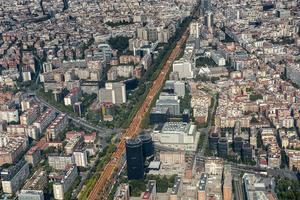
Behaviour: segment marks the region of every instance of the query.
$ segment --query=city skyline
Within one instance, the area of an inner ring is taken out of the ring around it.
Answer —
[[[295,0],[258,1],[254,0],[239,1],[235,0],[88,0],[16,0],[0,2],[0,186],[0,199],[39,200],[62,199],[97,200],[290,200],[298,200],[300,193],[300,45],[300,2]]]

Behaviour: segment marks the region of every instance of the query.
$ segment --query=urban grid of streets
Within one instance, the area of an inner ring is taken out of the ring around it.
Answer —
[[[258,1],[254,0],[239,1],[231,0],[116,0],[112,1],[66,0],[36,0],[0,1],[0,174],[1,182],[0,199],[112,199],[116,200],[137,199],[222,199],[226,200],[287,199],[298,199],[300,192],[299,172],[300,166],[300,61],[299,57],[300,41],[300,2],[295,0]]]

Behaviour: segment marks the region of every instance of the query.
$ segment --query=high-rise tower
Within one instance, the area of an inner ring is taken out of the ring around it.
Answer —
[[[67,10],[68,8],[68,0],[62,0],[63,2],[63,10]]]
[[[135,139],[130,139],[126,140],[126,151],[127,171],[127,175],[129,180],[138,179],[143,179],[144,177],[144,165],[143,148],[141,139],[137,138]]]

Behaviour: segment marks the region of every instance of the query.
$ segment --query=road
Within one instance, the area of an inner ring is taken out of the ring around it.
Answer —
[[[73,190],[72,195],[72,199],[77,199],[77,197],[84,184],[88,177],[89,178],[91,175],[92,171],[96,166],[97,162],[98,164],[99,158],[99,154],[97,154],[95,159],[92,164],[88,170],[89,171],[84,172],[80,172],[81,180],[78,186]]]
[[[233,199],[238,200],[242,200],[246,199],[244,197],[242,186],[242,182],[240,178],[241,177],[235,176],[234,175],[233,181],[233,185],[235,189],[234,196],[235,198]]]
[[[261,172],[267,172],[268,176],[273,177],[277,177],[277,176],[289,178],[288,179],[298,180],[297,175],[298,174],[294,172],[287,169],[278,169],[264,168],[257,166],[252,166],[244,164],[238,164],[233,162],[225,161],[225,164],[227,164],[231,165],[231,168],[233,172],[236,172],[240,174],[240,172],[244,172],[258,174]],[[196,157],[197,162],[198,166],[204,165],[205,160],[205,156],[199,156],[199,153]]]
[[[213,104],[210,115],[211,116],[209,121],[208,122],[208,126],[205,128],[201,129],[201,132],[205,134],[205,137],[201,147],[200,151],[198,151],[197,155],[201,157],[202,155],[203,157],[206,148],[208,144],[209,133],[210,133],[212,125],[212,118],[215,112],[218,99],[217,100],[216,95],[212,95],[214,100],[213,99]]]
[[[101,134],[100,137],[103,138],[108,138],[118,130],[115,129],[106,129],[102,127],[98,126],[96,126],[80,118],[76,118],[69,115],[66,116],[75,123],[90,130],[95,131]],[[90,168],[87,172],[84,172],[80,173],[81,179],[81,181],[78,186],[74,190],[72,194],[72,198],[76,199],[80,191],[86,180],[91,174],[93,168],[95,168],[97,163],[99,159],[99,155],[97,153],[95,160],[92,164]],[[54,106],[50,104],[43,99],[34,94],[34,98],[40,103],[45,106],[50,108],[54,110],[58,113],[60,113],[58,114],[64,113]]]
[[[119,130],[115,129],[109,129],[94,125],[80,118],[76,118],[71,116],[67,114],[67,116],[71,121],[72,119],[73,123],[77,124],[83,127],[84,127],[89,130],[94,131],[101,133],[101,137],[106,138],[106,137],[110,137],[112,134],[117,132]],[[45,106],[50,108],[54,110],[58,113],[60,114],[63,113],[63,112],[59,110],[59,109],[45,101],[45,100],[41,98],[36,95],[34,95],[35,99],[40,103]]]
[[[231,165],[233,169],[237,169],[241,171],[252,173],[267,172],[269,177],[275,177],[279,176],[281,177],[285,177],[289,179],[298,180],[297,177],[297,173],[294,172],[287,169],[276,169],[266,168],[262,168],[258,166],[253,166],[242,164],[238,164],[230,162],[225,162]]]
[[[161,87],[162,87],[173,62],[174,62],[181,50],[182,45],[186,42],[189,34],[189,28],[187,28],[181,38],[177,43],[174,49],[173,49],[166,62],[165,62],[161,71],[152,85],[143,103],[137,112],[130,125],[122,135],[121,140],[117,147],[116,151],[113,154],[112,158],[103,169],[103,170],[93,189],[89,195],[89,200],[106,199],[113,184],[115,183],[117,174],[118,174],[124,164],[121,158],[125,152],[125,142],[127,138],[131,138],[136,136],[140,131],[140,127],[145,116],[148,111],[150,110],[152,101],[154,100]]]
[[[211,115],[210,119],[206,128],[204,128],[200,129],[200,133],[205,135],[201,148],[199,149],[198,150],[194,159],[193,171],[193,175],[194,174],[198,172],[199,172],[199,168],[201,171],[201,166],[205,166],[204,165],[200,165],[204,163],[204,155],[206,148],[208,144],[209,133],[210,133],[212,125],[212,120],[211,120],[215,112],[218,99],[217,100],[216,95],[212,95],[213,99],[214,99],[212,108],[211,109],[210,115]]]
[[[143,103],[137,112],[129,126],[122,135],[120,142],[117,147],[116,151],[113,153],[112,158],[106,165],[103,169],[101,174],[94,187],[89,195],[88,200],[107,199],[112,186],[116,181],[116,177],[121,170],[122,166],[124,166],[124,162],[121,159],[125,152],[125,143],[126,139],[134,137],[140,132],[140,127],[144,118],[146,114],[151,108],[151,104],[160,90],[163,85],[166,78],[173,62],[175,61],[181,50],[181,48],[186,41],[189,35],[189,26],[188,26],[175,46],[165,62],[162,69],[157,77],[154,81]],[[201,2],[199,1],[192,12],[191,17],[197,16],[199,7]]]

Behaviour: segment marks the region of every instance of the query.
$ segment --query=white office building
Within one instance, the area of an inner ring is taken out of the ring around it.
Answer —
[[[174,93],[180,97],[184,97],[185,95],[185,83],[181,81],[175,81],[174,84]]]
[[[180,80],[181,79],[190,79],[194,77],[193,67],[193,63],[191,61],[187,60],[179,59],[181,60],[174,61],[173,66],[173,70],[174,72],[178,72]]]
[[[192,124],[193,123],[175,122],[166,122],[161,130],[162,131],[154,131],[152,135],[154,142],[160,145],[170,148],[187,151],[196,151],[197,147],[197,143],[199,138],[199,133],[197,133],[196,129],[196,125]]]
[[[176,116],[180,115],[180,100],[178,99],[158,99],[156,102],[156,107],[161,108],[168,108],[170,113],[170,115]]]

